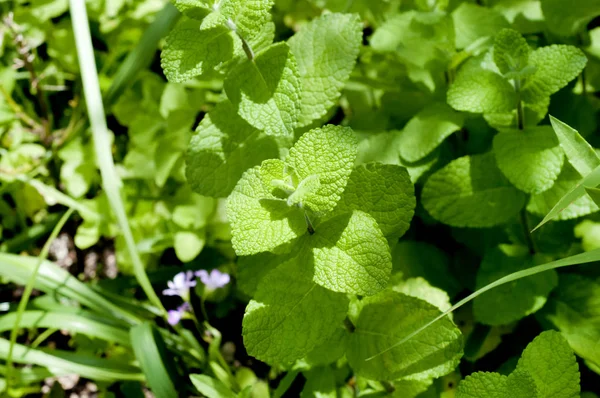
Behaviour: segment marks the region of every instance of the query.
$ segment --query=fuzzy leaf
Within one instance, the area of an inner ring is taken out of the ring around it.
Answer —
[[[457,75],[456,79],[449,89],[447,95],[448,104],[457,110],[478,113],[503,113],[512,111],[516,107],[517,99],[516,94],[513,86],[502,76],[489,70],[470,68],[462,68]]]
[[[287,44],[282,42],[270,47],[258,54],[254,60],[246,60],[231,70],[223,86],[230,100],[238,110],[239,115],[253,126],[269,135],[291,136],[296,125],[300,109],[300,84],[296,61]]]
[[[289,207],[285,201],[275,197],[263,186],[260,176],[260,167],[258,166],[245,172],[229,197],[227,205],[227,211],[232,230],[232,243],[237,255],[250,255],[271,250],[305,233],[306,227],[303,211],[296,207]]]
[[[538,397],[535,382],[529,374],[522,372],[514,372],[507,376],[502,375],[498,373],[484,372],[477,372],[468,376],[459,383],[456,398],[531,398]]]
[[[429,177],[422,191],[422,202],[424,207],[435,219],[451,226],[483,228],[505,223],[517,214],[525,204],[526,195],[514,188],[498,169],[492,154],[488,153],[483,155],[466,156],[456,159]]]
[[[243,321],[243,330],[244,344],[249,354],[262,361],[272,364],[288,364],[305,356],[335,333],[345,317],[348,309],[348,299],[344,294],[336,293],[317,285],[313,282],[312,267],[310,256],[296,258],[280,266],[268,274],[259,285],[254,298],[247,306]]]
[[[408,377],[415,379],[436,378],[450,373],[458,364],[462,355],[462,336],[458,328],[447,318],[443,318],[406,342],[383,353],[403,338],[439,314],[439,310],[425,301],[393,291],[387,291],[378,295],[361,300],[362,309],[350,341],[352,349],[346,353],[351,366],[358,375],[379,380],[390,380]],[[371,356],[375,357],[367,361]]]
[[[409,162],[416,162],[422,159],[429,154],[443,142],[449,136],[463,127],[464,119],[464,115],[455,111],[447,105],[442,103],[433,103],[425,108],[412,118],[406,125],[399,137],[399,144],[400,156],[405,160]]]
[[[527,193],[541,193],[551,188],[561,171],[564,159],[564,153],[550,126],[539,126],[520,130],[510,130],[501,132],[494,137],[493,145],[494,153],[499,168],[508,179],[512,183],[519,189]]]
[[[372,295],[384,289],[387,285],[392,267],[391,256],[387,241],[378,226],[376,221],[369,214],[359,211],[334,217],[317,226],[315,234],[309,238],[314,257],[314,282],[333,291],[362,295]]]
[[[302,85],[301,104],[298,127],[303,127],[323,117],[329,109],[335,105],[348,78],[354,67],[362,39],[362,24],[357,14],[342,14],[334,13],[323,15],[312,20],[287,41],[297,61],[299,74]]]
[[[354,168],[342,197],[335,210],[337,214],[359,210],[366,212],[372,216],[385,236],[396,239],[403,235],[409,228],[416,204],[413,185],[405,168],[399,166],[376,163],[369,163]]]
[[[273,137],[269,137],[250,125],[239,116],[229,101],[225,100],[217,105],[211,112],[207,114],[198,127],[189,144],[186,159],[186,177],[193,190],[202,195],[216,197],[225,197],[229,195],[245,170],[261,163],[265,159],[279,157],[278,145]]]
[[[494,48],[494,62],[502,74],[506,74],[510,72],[517,72],[521,71],[528,66],[531,50],[524,37],[517,31],[510,29],[504,29],[499,32],[495,39]]]
[[[583,52],[574,46],[564,45],[553,45],[539,48],[532,52],[529,58],[529,62],[531,66],[535,67],[535,71],[533,75],[527,78],[522,90],[522,95],[524,100],[529,103],[533,103],[544,97],[550,96],[564,87],[572,80],[580,74],[587,63],[587,59]]]
[[[318,176],[320,186],[315,191],[307,194],[303,201],[304,205],[315,213],[326,213],[334,209],[340,199],[351,173],[357,154],[357,139],[351,129],[339,126],[328,125],[321,128],[311,130],[303,135],[290,150],[285,162],[296,174],[299,182],[312,176]]]
[[[512,282],[486,292],[474,299],[473,310],[475,318],[478,322],[489,325],[501,325],[511,323],[539,310],[545,303],[550,292],[557,286],[558,280],[556,271],[552,270]],[[501,247],[490,250],[485,256],[477,273],[476,288],[479,289],[496,280],[507,275],[536,265],[534,258],[525,251],[513,250],[518,253],[510,252],[514,247]]]

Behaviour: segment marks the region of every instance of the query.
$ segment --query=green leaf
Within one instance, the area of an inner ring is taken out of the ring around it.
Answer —
[[[305,375],[306,382],[299,398],[337,398],[335,374],[331,368],[327,367],[316,367],[303,374]]]
[[[376,220],[379,227],[385,236],[393,239],[401,237],[409,228],[416,204],[413,185],[406,169],[399,166],[376,163],[369,163],[354,168],[342,197],[335,210],[336,214],[358,210],[366,212]]]
[[[197,231],[179,231],[174,234],[173,239],[173,246],[178,259],[183,262],[188,262],[196,258],[203,248],[206,242],[206,234],[204,229]]]
[[[481,323],[489,325],[501,325],[511,323],[539,310],[546,302],[548,296],[558,283],[557,271],[552,270],[516,281],[511,284],[504,285],[483,294],[474,299],[473,312],[476,320]],[[480,289],[490,283],[507,275],[536,265],[536,259],[528,254],[527,250],[523,248],[507,246],[500,246],[486,253],[477,274],[476,289]]]
[[[581,175],[572,167],[570,163],[566,163],[563,167],[562,171],[552,188],[542,193],[532,196],[527,206],[527,210],[534,214],[545,217],[538,227],[553,218],[560,220],[566,220],[581,217],[590,214],[599,210],[599,208],[589,196],[585,195],[585,190],[584,183],[594,181],[597,186],[600,182],[600,168],[594,173],[582,180]]]
[[[433,218],[446,224],[457,227],[473,227],[478,228],[489,227],[505,223],[517,214],[525,204],[526,195],[512,187],[496,166],[494,156],[488,153],[483,155],[466,156],[456,159],[429,177],[422,190],[422,202],[424,207]]]
[[[504,16],[494,9],[468,3],[463,3],[451,13],[456,35],[456,49],[463,49],[482,37],[493,36],[502,29],[510,27],[509,23]]]
[[[267,136],[249,124],[238,115],[229,100],[222,101],[209,113],[205,116],[192,137],[188,147],[186,159],[186,177],[193,190],[202,195],[217,197],[225,197],[229,195],[245,170],[259,164],[264,160],[270,158],[275,158],[279,156],[278,146],[273,137]]]
[[[519,189],[527,193],[535,194],[543,192],[551,188],[561,172],[564,159],[564,153],[550,126],[539,126],[520,130],[512,130],[502,131],[494,137],[493,148],[498,167],[512,184]]]
[[[483,69],[467,68],[463,67],[458,73],[454,82],[449,89],[447,95],[448,104],[457,110],[478,113],[500,113],[509,112],[516,108],[517,101],[517,97],[513,86],[502,76],[492,71]]]
[[[345,317],[348,307],[348,298],[343,294],[333,292],[315,284],[313,280],[312,262],[310,257],[299,257],[284,264],[269,273],[259,285],[254,298],[247,306],[243,321],[243,330],[244,344],[249,354],[262,361],[272,364],[287,364],[304,357],[335,332]]]
[[[600,189],[596,188],[590,188],[586,187],[585,190],[586,192],[596,205],[600,206]]]
[[[428,155],[453,133],[461,129],[464,123],[464,115],[455,111],[447,105],[442,103],[433,103],[422,110],[409,121],[400,135],[398,144],[400,155],[403,159],[409,162],[416,162]]]
[[[442,312],[448,310],[451,306],[450,299],[447,292],[441,289],[431,286],[424,278],[418,277],[416,278],[411,278],[404,280],[402,280],[398,283],[394,283],[392,290],[423,300],[433,305]]]
[[[234,398],[238,396],[228,388],[224,383],[219,380],[203,374],[191,374],[190,378],[195,388],[204,396],[208,398]]]
[[[408,377],[412,379],[437,378],[450,373],[458,364],[462,355],[462,335],[456,326],[446,317],[406,342],[390,349],[393,345],[439,313],[438,309],[423,300],[392,291],[387,291],[381,294],[363,299],[361,303],[362,307],[349,347],[353,348],[346,353],[351,366],[358,375],[378,380],[391,380]]]
[[[270,251],[283,244],[306,233],[307,229],[303,211],[296,207],[289,207],[285,201],[274,196],[263,186],[260,174],[260,167],[256,166],[244,173],[228,199],[227,206],[227,212],[232,230],[232,243],[237,255],[250,255],[266,251]]]
[[[586,176],[596,169],[600,164],[600,157],[587,141],[574,129],[550,115],[550,120],[555,133],[558,138],[560,145],[564,151],[569,162],[582,176]]]
[[[600,284],[598,280],[575,274],[566,273],[560,275],[559,285],[545,307],[540,312],[540,317],[551,322],[562,334],[577,355],[583,358],[590,367],[600,368],[600,347],[597,343],[600,339]]]
[[[378,226],[374,218],[360,210],[334,217],[316,226],[314,235],[309,238],[314,257],[314,281],[318,284],[333,291],[363,295],[372,295],[384,289],[387,285],[392,268],[391,257],[387,241]]]
[[[286,43],[282,42],[272,46],[260,53],[252,60],[246,60],[231,70],[225,82],[224,87],[229,99],[237,109],[240,116],[253,126],[269,135],[280,136],[291,136],[296,127],[300,108],[300,89],[301,85],[295,58]]]
[[[552,32],[560,36],[566,37],[575,35],[580,31],[584,30],[586,26],[595,16],[600,15],[600,0],[577,0],[566,2],[559,0],[542,0],[541,5],[547,28]]]
[[[219,13],[226,19],[233,23],[236,32],[252,45],[260,41],[260,36],[264,34],[265,26],[271,23],[271,8],[274,2],[273,0],[222,0],[217,3],[217,7],[212,6],[214,10]],[[271,37],[269,44],[273,41]]]
[[[575,356],[567,341],[558,331],[545,331],[535,338],[524,350],[517,366],[517,371],[527,372],[534,380],[537,387],[539,398],[575,398],[580,396],[580,378],[578,366]]]
[[[299,182],[312,176],[318,176],[320,185],[317,190],[306,195],[303,202],[306,207],[316,213],[327,213],[334,209],[340,199],[351,173],[357,154],[357,139],[351,128],[329,125],[320,128],[314,129],[306,133],[294,144],[285,160],[286,165],[294,171]]]
[[[161,54],[161,66],[169,82],[183,82],[212,70],[233,57],[234,51],[234,38],[230,29],[223,25],[215,25],[201,28],[201,23],[197,20],[188,18],[184,16],[167,37],[165,46]]]
[[[562,45],[552,45],[536,49],[530,54],[529,61],[530,65],[536,68],[533,75],[527,78],[522,90],[522,95],[525,102],[533,103],[541,98],[549,96],[558,91],[565,86],[582,72],[587,62],[587,59],[583,52],[574,46]]]
[[[301,30],[289,39],[288,44],[297,61],[300,79],[302,83],[301,100],[301,110],[298,122],[298,127],[304,127],[326,115],[327,111],[335,105],[348,78],[354,67],[362,39],[362,24],[357,14],[344,14],[333,13],[321,15],[303,26]]]
[[[532,377],[528,374],[524,372],[514,372],[507,376],[502,375],[498,373],[482,372],[477,372],[468,376],[459,383],[455,398],[479,398],[483,397],[498,398],[527,398],[538,397],[536,385]]]
[[[172,354],[168,353],[162,337],[150,322],[145,322],[132,328],[130,332],[131,341],[136,357],[146,377],[146,381],[155,395],[166,398],[179,396],[177,386],[179,385],[176,375],[177,375]]]
[[[506,74],[510,72],[519,72],[528,66],[531,50],[524,37],[517,31],[510,29],[504,29],[496,35],[494,46],[494,62],[502,74]]]

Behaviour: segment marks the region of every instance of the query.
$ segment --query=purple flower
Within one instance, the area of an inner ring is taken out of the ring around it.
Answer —
[[[172,281],[167,281],[168,289],[163,290],[163,295],[168,296],[179,296],[185,301],[189,301],[189,288],[196,286],[196,282],[193,278],[193,271],[188,271],[186,272],[181,272],[175,275]]]
[[[226,273],[223,273],[216,269],[214,269],[209,273],[205,270],[200,270],[195,273],[196,276],[200,278],[201,282],[209,289],[213,290],[224,287],[226,285],[230,282],[230,275]]]
[[[184,314],[188,311],[190,307],[189,303],[185,302],[175,310],[169,310],[168,313],[168,323],[171,325],[176,325],[182,318]]]

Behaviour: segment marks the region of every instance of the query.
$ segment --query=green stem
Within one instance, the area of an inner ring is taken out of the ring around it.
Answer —
[[[307,229],[310,235],[313,235],[315,232],[315,230],[311,221],[307,213],[305,211],[304,215],[307,226]]]
[[[6,360],[6,391],[9,391],[12,380],[13,363],[12,359],[14,347],[16,343],[17,336],[22,317],[30,297],[40,268],[44,260],[47,258],[51,243],[55,240],[69,218],[75,209],[70,208],[61,218],[52,231],[52,233],[46,241],[37,259],[37,263],[28,280],[18,306],[14,325],[10,334],[10,343],[8,353]]]
[[[537,250],[536,249],[535,244],[531,235],[530,230],[530,229],[527,217],[527,213],[525,209],[523,209],[520,213],[520,219],[524,234],[525,238],[529,251],[530,254],[535,254]]]

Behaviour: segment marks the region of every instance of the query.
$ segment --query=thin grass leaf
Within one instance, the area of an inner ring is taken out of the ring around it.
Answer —
[[[172,3],[168,2],[161,11],[157,14],[155,19],[145,31],[138,44],[134,49],[121,64],[114,77],[110,87],[104,97],[104,104],[108,106],[112,105],[123,92],[134,80],[138,72],[148,66],[151,62],[156,52],[159,42],[173,27],[181,15],[180,13]]]
[[[133,380],[140,381],[144,380],[144,376],[137,367],[127,364],[122,360],[118,360],[99,358],[95,356],[81,354],[54,349],[50,351],[35,349],[19,344],[15,344],[13,351],[13,362],[22,364],[35,365],[46,367],[53,375],[61,375],[67,373],[73,373],[92,380],[112,382],[126,380]],[[10,342],[5,339],[0,339],[0,359],[7,359]]]
[[[65,330],[74,333],[80,333],[92,337],[119,344],[127,347],[131,347],[128,330],[126,329],[110,325],[110,320],[104,319],[84,310],[79,310],[79,313],[56,312],[51,312],[35,310],[32,310],[23,312],[18,323],[17,318],[18,313],[10,313],[0,317],[0,332],[3,332],[14,327],[18,329],[43,328],[51,328]]]
[[[408,341],[436,322],[477,297],[482,294],[498,286],[546,271],[568,266],[593,262],[600,261],[600,248],[590,251],[526,269],[507,275],[487,285],[461,300],[432,320],[408,335],[396,343],[382,351],[366,359],[368,361],[377,357]]]
[[[35,278],[34,288],[53,296],[66,297],[101,314],[110,314],[123,323],[130,325],[142,322],[141,318],[127,311],[103,297],[63,269],[49,261],[43,261]],[[36,258],[5,253],[0,253],[0,276],[17,284],[24,285],[32,274],[36,265]]]
[[[171,398],[177,398],[179,395],[175,386],[179,385],[175,379],[174,364],[171,356],[167,350],[163,340],[159,333],[154,329],[150,323],[143,323],[132,328],[130,332],[131,343],[141,368],[145,374],[147,382],[153,393],[158,397]]]
[[[73,209],[71,207],[61,218],[53,230],[50,236],[46,241],[38,257],[35,265],[26,283],[25,288],[18,305],[17,311],[10,335],[10,342],[6,362],[7,367],[6,378],[6,390],[9,391],[12,380],[13,349],[15,345],[19,327],[30,297],[34,287],[36,278],[42,264],[48,255],[51,243],[55,240],[67,221],[73,213]]]
[[[585,189],[586,193],[590,196],[595,203],[600,206],[600,189],[596,188],[585,187]]]
[[[69,0],[72,22],[88,114],[93,135],[95,156],[100,169],[102,180],[102,185],[125,239],[127,249],[133,264],[134,273],[140,285],[151,303],[161,310],[165,318],[167,314],[159,298],[155,292],[147,276],[135,243],[122,199],[120,195],[121,180],[116,172],[112,154],[109,132],[106,123],[105,114],[102,100],[90,33],[86,8],[84,0]]]
[[[600,158],[596,152],[586,140],[574,129],[550,115],[550,120],[555,133],[558,139],[560,144],[566,155],[568,160],[581,175],[587,175],[600,165]]]
[[[544,218],[531,232],[532,232],[538,229],[543,225],[555,217],[568,207],[573,202],[586,194],[586,188],[592,188],[600,185],[600,165],[585,177],[557,202],[556,204]]]

